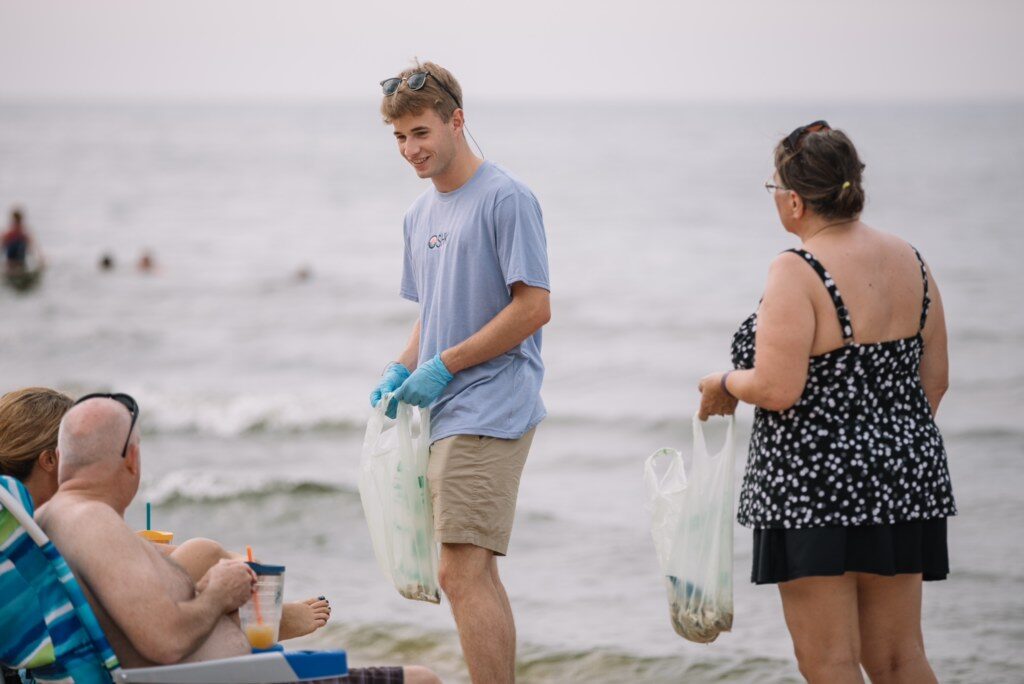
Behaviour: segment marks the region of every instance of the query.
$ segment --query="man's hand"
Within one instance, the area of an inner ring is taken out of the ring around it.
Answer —
[[[402,384],[393,396],[398,400],[418,407],[427,408],[441,395],[445,388],[454,378],[441,360],[440,355],[436,355],[433,359],[419,366]]]
[[[244,561],[223,559],[210,568],[197,585],[197,590],[202,593],[210,593],[221,601],[224,614],[235,611],[250,598],[255,588],[256,580],[256,574]]]
[[[401,386],[406,379],[410,377],[410,372],[406,366],[401,363],[393,362],[386,367],[384,371],[380,382],[370,395],[370,402],[372,407],[376,407],[379,403],[384,395],[392,393]],[[396,417],[397,405],[397,400],[392,400],[387,408],[386,413],[387,417],[394,419]]]
[[[701,379],[699,383],[698,388],[702,395],[698,417],[702,421],[706,421],[711,415],[733,415],[739,401],[735,398],[731,397],[723,391],[721,384],[722,373],[713,373]]]

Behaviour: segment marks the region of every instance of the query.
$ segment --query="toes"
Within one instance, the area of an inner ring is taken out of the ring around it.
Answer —
[[[303,601],[303,603],[315,609],[325,607],[329,607],[329,602],[326,598],[322,597],[311,598]]]

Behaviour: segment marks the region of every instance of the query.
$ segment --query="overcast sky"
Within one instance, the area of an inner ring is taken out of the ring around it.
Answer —
[[[0,0],[0,98],[248,98],[327,99],[376,97],[378,81],[402,69],[414,55],[451,67],[471,98],[489,99],[521,97],[658,100],[1024,100],[1024,1],[1018,0],[718,0],[684,1],[626,0],[410,1],[247,0]]]

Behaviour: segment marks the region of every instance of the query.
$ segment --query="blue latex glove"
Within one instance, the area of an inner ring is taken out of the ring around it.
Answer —
[[[410,375],[410,371],[402,364],[397,362],[393,362],[386,367],[382,375],[381,381],[375,389],[370,394],[370,405],[376,408],[384,394],[394,393]],[[387,417],[395,419],[397,410],[397,400],[392,399],[387,408],[386,413]]]
[[[441,360],[439,354],[429,361],[421,365],[403,382],[394,395],[397,400],[419,407],[427,408],[441,395],[447,385],[452,381],[453,377]]]

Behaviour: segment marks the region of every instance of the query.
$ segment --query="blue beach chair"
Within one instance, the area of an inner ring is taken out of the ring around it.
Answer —
[[[0,664],[14,670],[20,670],[27,681],[84,684],[108,684],[112,682],[189,683],[223,684],[236,683],[273,684],[343,676],[348,673],[346,653],[342,651],[306,652],[270,652],[198,663],[146,668],[122,669],[71,571],[58,551],[32,518],[33,504],[27,491],[18,480],[0,475]]]

